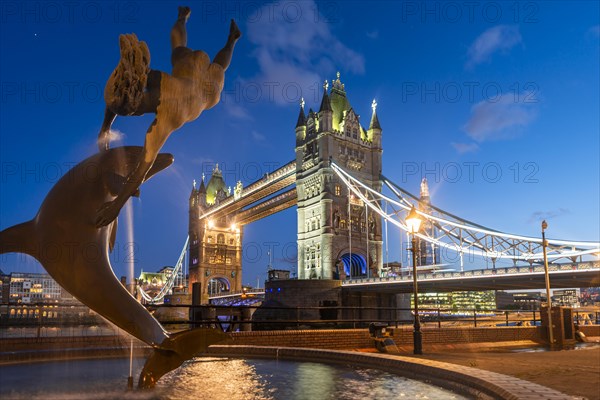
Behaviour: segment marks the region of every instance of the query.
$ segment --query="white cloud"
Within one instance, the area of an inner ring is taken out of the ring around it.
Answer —
[[[238,120],[243,120],[247,121],[254,120],[252,116],[245,107],[243,107],[240,103],[236,102],[234,96],[228,96],[223,103],[223,107],[228,114],[230,116]]]
[[[372,31],[368,31],[366,34],[367,37],[371,39],[377,39],[379,36],[379,32],[378,30],[374,30]]]
[[[108,136],[109,142],[114,142],[121,141],[124,139],[125,135],[124,133],[116,129],[110,129],[109,132]]]
[[[537,113],[533,102],[515,101],[513,94],[506,94],[499,97],[497,101],[485,100],[474,105],[471,109],[471,116],[463,128],[469,137],[479,143],[486,141],[495,140],[508,139],[517,135],[521,129],[530,124],[535,118]],[[523,93],[517,98],[522,99],[526,99],[530,98],[529,93]]]
[[[564,208],[560,208],[556,210],[544,211],[536,211],[532,213],[529,219],[529,223],[542,221],[558,217],[569,214],[570,210]]]
[[[483,62],[490,60],[493,54],[499,51],[505,53],[509,51],[514,46],[522,42],[522,38],[517,26],[499,25],[488,29],[481,34],[470,46],[467,53],[468,59],[465,66],[468,70]]]
[[[473,142],[469,143],[462,143],[452,142],[451,144],[459,154],[463,154],[473,152],[475,152],[480,149],[478,144]]]
[[[256,141],[259,142],[265,141],[266,139],[266,137],[262,134],[254,130],[251,133],[252,138]]]
[[[211,164],[211,165],[215,163],[215,161],[213,158],[209,157],[200,156],[191,159],[192,164],[197,165]]]
[[[271,15],[256,22],[249,22],[247,26],[248,40],[256,47],[252,54],[257,60],[260,73],[249,81],[262,88],[262,99],[280,104],[298,103],[300,97],[304,97],[309,104],[320,100],[320,90],[323,80],[328,77],[333,77],[337,67],[353,73],[362,74],[365,70],[365,61],[363,56],[348,47],[335,37],[326,18],[316,18],[315,13],[318,8],[315,2],[311,1],[286,1],[277,3],[277,8],[284,10],[289,8],[301,10],[293,19],[286,18],[286,13],[268,13],[273,4],[265,5],[259,15]]]

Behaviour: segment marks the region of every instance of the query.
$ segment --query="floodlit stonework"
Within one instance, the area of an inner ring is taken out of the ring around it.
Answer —
[[[368,130],[362,127],[359,116],[349,102],[339,72],[331,87],[325,82],[321,104],[318,113],[310,109],[306,115],[303,100],[296,127],[296,185],[298,200],[298,279],[340,279],[351,276],[378,276],[382,269],[382,228],[381,219],[364,205],[361,200],[349,195],[349,191],[335,175],[330,165],[331,160],[349,171],[358,179],[375,190],[381,190],[382,150],[381,135],[382,131],[376,112],[376,101],[372,102],[372,114]]]
[[[224,292],[233,292],[242,290],[242,243],[243,231],[242,227],[231,222],[227,217],[198,219],[206,209],[231,195],[223,179],[222,174],[217,165],[213,171],[209,183],[205,185],[203,176],[199,189],[193,186],[189,201],[189,235],[190,239],[189,262],[190,285],[195,282],[200,282],[202,303],[207,303],[209,296]]]

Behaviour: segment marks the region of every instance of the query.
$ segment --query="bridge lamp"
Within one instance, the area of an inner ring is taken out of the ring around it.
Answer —
[[[413,343],[413,353],[418,355],[422,354],[422,336],[418,308],[418,296],[417,273],[417,243],[415,235],[418,233],[422,222],[413,205],[405,221],[411,233],[412,256],[413,272],[413,287],[414,309],[414,320]]]
[[[547,300],[548,326],[549,331],[548,332],[549,336],[548,336],[551,348],[554,344],[553,332],[552,313],[552,303],[550,291],[550,284],[548,267],[547,250],[547,242],[545,236],[545,231],[548,227],[547,221],[543,220],[541,224],[542,236],[542,243],[544,264],[546,292]]]
[[[421,223],[421,219],[417,213],[414,206],[413,205],[406,219],[406,223],[410,231],[413,235],[419,231]]]

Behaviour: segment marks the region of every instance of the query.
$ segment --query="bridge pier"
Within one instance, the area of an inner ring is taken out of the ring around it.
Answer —
[[[394,324],[398,321],[411,320],[410,305],[410,295],[369,291],[362,292],[351,290],[343,290],[341,280],[277,280],[265,282],[265,300],[262,307],[258,308],[252,318],[258,323],[254,325],[253,330],[284,329],[289,326],[298,328],[297,323],[290,322],[285,326],[279,323],[275,327],[264,323],[269,320],[311,320],[315,321],[330,320],[340,320],[347,325],[351,324],[359,327],[355,321],[366,321],[360,327],[366,327],[369,322],[379,321]],[[275,310],[268,307],[281,307],[289,310]],[[332,322],[335,326],[339,324]]]
[[[342,312],[342,319],[349,320],[358,320],[374,322],[384,322],[391,325],[403,319],[410,320],[410,311],[406,312],[408,315],[401,313],[397,308],[410,307],[410,298],[408,298],[408,306],[405,305],[406,300],[404,299],[405,295],[398,295],[391,293],[369,292],[361,292],[345,290],[342,289],[342,307],[352,307]]]

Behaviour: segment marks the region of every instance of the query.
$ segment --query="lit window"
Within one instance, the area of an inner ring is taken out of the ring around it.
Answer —
[[[341,186],[338,184],[336,184],[334,189],[336,197],[337,196],[341,196]]]

